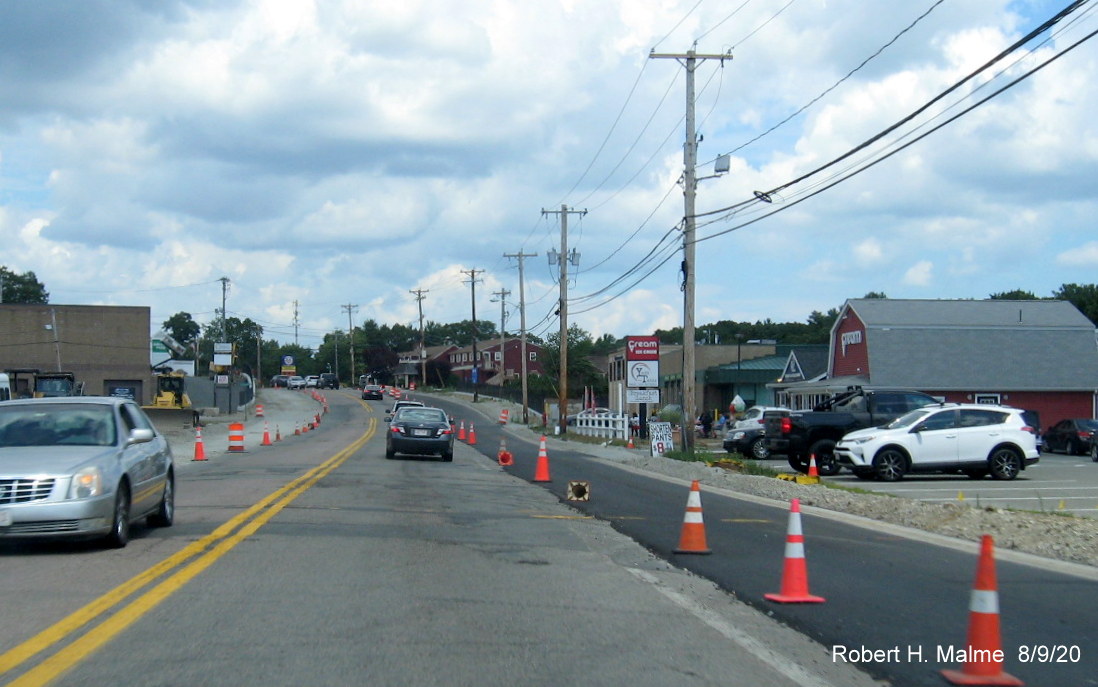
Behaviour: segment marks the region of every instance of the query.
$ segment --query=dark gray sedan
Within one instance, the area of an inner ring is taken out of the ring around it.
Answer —
[[[386,434],[386,458],[393,459],[397,453],[420,455],[440,455],[443,461],[453,461],[454,434],[452,424],[445,411],[435,408],[410,406],[401,408],[389,419],[389,430]]]
[[[151,526],[171,526],[174,516],[174,470],[171,449],[135,401],[113,397],[60,397],[0,402],[0,538],[102,538],[106,545],[119,548],[128,544],[131,523],[144,517]]]

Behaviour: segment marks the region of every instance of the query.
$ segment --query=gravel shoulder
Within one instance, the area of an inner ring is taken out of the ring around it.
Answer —
[[[697,462],[691,463],[647,455],[644,448],[632,449],[569,440],[547,435],[548,442],[604,460],[616,462],[631,468],[687,480],[698,479],[705,485],[787,504],[793,498],[799,498],[802,505],[864,517],[876,521],[976,543],[985,533],[993,536],[997,548],[1018,551],[1050,559],[1098,567],[1098,520],[1047,513],[1010,510],[957,503],[927,503],[901,497],[856,492],[819,485],[802,485],[769,477],[743,474]],[[491,421],[498,417],[500,408],[508,408],[516,418],[515,405],[488,400],[473,405],[467,397],[455,394],[445,398],[469,404]],[[530,436],[533,430],[512,423],[507,430],[517,435]]]

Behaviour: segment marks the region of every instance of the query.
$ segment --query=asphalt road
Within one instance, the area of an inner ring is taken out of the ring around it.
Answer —
[[[453,464],[416,458],[384,459],[379,403],[365,408],[354,398],[329,394],[332,409],[314,432],[231,455],[213,447],[207,461],[178,460],[177,524],[165,529],[136,528],[128,548],[104,551],[90,544],[0,543],[0,608],[0,683],[10,685],[421,685],[747,685],[868,687],[874,682],[853,667],[832,663],[819,645],[731,598],[707,581],[663,561],[601,521],[569,509],[552,494],[510,474],[469,446],[458,445]]]
[[[938,660],[939,651],[964,645],[978,547],[876,523],[845,521],[808,509],[803,517],[811,591],[828,599],[821,605],[781,605],[764,600],[764,593],[779,591],[789,504],[763,502],[716,490],[703,493],[704,517],[712,556],[675,555],[687,496],[685,485],[669,479],[626,471],[555,443],[549,460],[553,482],[541,485],[562,500],[567,499],[567,481],[584,480],[590,483],[591,501],[570,503],[578,511],[603,519],[662,558],[714,581],[721,587],[827,646],[898,650],[899,660],[867,663],[864,667],[876,677],[901,685],[941,685],[940,669],[957,667]],[[1076,568],[1032,557],[1011,556],[997,563],[1002,632],[1007,671],[1032,685],[1098,685],[1098,572],[1088,567],[1082,576],[1065,572]],[[507,471],[531,481],[536,467],[537,446],[506,434],[516,464]],[[1058,663],[1023,662],[1035,647],[1078,647],[1079,661]],[[503,430],[492,421],[478,426],[478,449],[494,458]],[[460,417],[474,413],[464,404],[438,399],[438,403]]]

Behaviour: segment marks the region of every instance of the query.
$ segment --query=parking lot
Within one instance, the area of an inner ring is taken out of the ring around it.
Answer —
[[[1098,518],[1098,465],[1087,456],[1072,456],[1056,453],[1043,453],[1040,462],[1024,471],[1017,479],[1010,481],[993,480],[989,478],[975,480],[956,475],[908,475],[899,481],[890,483],[858,479],[847,471],[826,479],[837,484],[886,493],[913,499],[934,502],[966,501],[970,505],[1048,512],[1056,511],[1079,516]],[[779,470],[786,467],[784,460],[767,461]]]

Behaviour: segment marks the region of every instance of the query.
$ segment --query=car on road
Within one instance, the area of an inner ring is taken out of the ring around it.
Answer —
[[[383,388],[379,385],[368,385],[370,384],[364,386],[360,397],[364,400],[384,400]]]
[[[850,468],[858,478],[895,481],[910,473],[936,472],[965,474],[972,478],[982,478],[989,474],[998,480],[1013,480],[1025,468],[1039,461],[1036,439],[1037,429],[1027,424],[1021,409],[980,404],[942,404],[912,410],[884,426],[858,430],[845,435],[835,447],[835,457],[839,464]]]
[[[319,375],[309,375],[305,377],[305,388],[316,388],[318,384],[320,377]]]
[[[1089,453],[1091,444],[1098,432],[1098,420],[1076,418],[1078,419],[1064,419],[1049,428],[1043,436],[1043,450],[1050,452],[1060,452],[1072,455],[1085,455]]]
[[[735,421],[729,429],[741,429],[762,427],[765,421],[764,414],[769,411],[772,412],[777,411],[786,413],[790,412],[788,408],[767,406],[753,406],[744,412],[743,416]]]
[[[287,388],[290,377],[289,375],[283,375],[279,374],[271,377],[270,383],[270,387],[275,388]]]
[[[739,453],[748,458],[755,460],[766,460],[771,456],[765,440],[765,429],[761,427],[733,429],[726,431],[723,441],[723,446],[727,453]]]
[[[292,389],[300,389],[305,388],[306,384],[306,379],[300,376],[294,375],[289,378],[287,382],[287,388]]]
[[[385,456],[390,460],[398,454],[431,455],[439,455],[443,461],[453,461],[454,433],[452,424],[446,413],[441,409],[422,406],[406,406],[398,410],[392,417],[389,423],[389,430],[386,434],[386,443]]]
[[[329,389],[338,390],[340,386],[339,380],[337,375],[333,373],[322,373],[319,377],[316,385],[318,389]]]
[[[386,421],[389,421],[397,414],[400,409],[408,407],[426,407],[423,402],[408,400],[396,400],[392,408],[387,411]]]
[[[171,526],[174,518],[174,465],[170,446],[134,401],[116,397],[58,397],[16,400],[0,403],[0,538],[98,538],[111,548],[126,547],[133,522],[144,518],[150,526]]]

